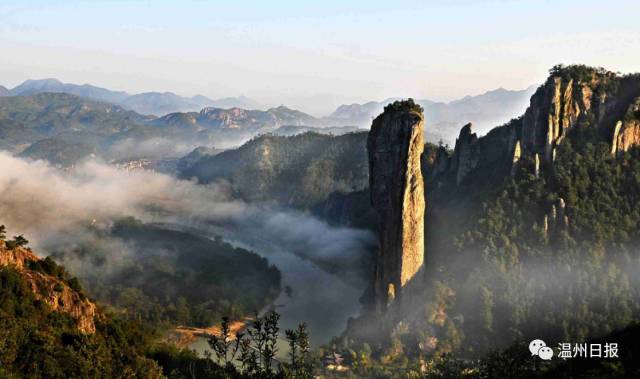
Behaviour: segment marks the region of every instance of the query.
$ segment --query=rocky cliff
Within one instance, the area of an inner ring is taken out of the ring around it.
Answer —
[[[38,257],[28,249],[21,247],[9,248],[4,241],[0,241],[0,266],[11,266],[17,269],[23,276],[37,299],[47,304],[54,311],[68,314],[75,320],[78,330],[86,334],[91,334],[95,332],[95,318],[97,314],[95,304],[87,299],[83,294],[71,287],[70,283],[62,278],[47,272],[48,268],[42,259]]]
[[[638,97],[630,104],[622,120],[617,121],[615,125],[612,137],[612,143],[611,150],[613,155],[619,155],[634,146],[640,144],[640,97]]]
[[[612,154],[623,152],[640,143],[640,124],[638,120],[640,105],[640,78],[636,75],[621,76],[609,71],[582,66],[572,66],[566,67],[558,66],[551,69],[551,75],[543,86],[532,96],[530,105],[522,120],[522,143],[525,151],[541,154],[545,162],[553,161],[553,150],[573,131],[589,129],[612,145]]]
[[[375,295],[377,307],[380,311],[395,298],[399,296],[402,289],[418,272],[422,267],[424,259],[424,223],[425,201],[423,179],[421,169],[421,156],[424,148],[423,135],[424,122],[421,108],[409,100],[402,102],[396,102],[386,107],[384,112],[374,120],[368,136],[367,147],[369,158],[369,179],[372,204],[379,216],[379,235],[380,245],[376,263],[375,284]]]
[[[640,75],[630,75],[622,76],[603,69],[583,66],[556,66],[550,72],[549,78],[531,97],[530,104],[522,117],[515,119],[479,138],[472,132],[470,123],[462,128],[453,152],[440,151],[428,177],[439,183],[445,181],[457,185],[487,183],[514,173],[521,158],[527,157],[536,162],[536,172],[553,163],[557,147],[572,135],[581,135],[593,142],[599,141],[608,143],[614,156],[623,153],[632,147],[640,144]]]

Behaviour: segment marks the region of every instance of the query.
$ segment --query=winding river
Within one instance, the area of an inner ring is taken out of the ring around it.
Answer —
[[[222,235],[227,242],[253,251],[268,259],[271,264],[275,264],[282,274],[282,287],[290,287],[293,291],[283,291],[273,304],[281,317],[279,324],[282,336],[285,329],[292,329],[297,327],[299,323],[306,322],[310,336],[312,346],[316,347],[329,342],[335,336],[339,336],[345,329],[349,318],[358,315],[361,307],[359,299],[364,290],[346,282],[337,276],[322,269],[310,261],[301,258],[281,244],[270,241],[250,233],[248,239],[246,234],[236,233],[224,228],[216,229],[211,233],[207,233],[210,238],[215,234]],[[209,348],[205,339],[200,338],[188,347],[201,353]],[[283,340],[280,349],[280,354],[286,353],[286,347]]]

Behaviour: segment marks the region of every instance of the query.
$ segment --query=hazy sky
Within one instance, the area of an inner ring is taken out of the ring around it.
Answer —
[[[392,1],[300,0],[278,1],[22,1],[3,0],[0,4],[0,84],[11,87],[29,78],[54,77],[66,82],[92,84],[131,92],[154,91],[171,91],[184,95],[202,94],[213,97],[245,95],[272,104],[284,103],[320,113],[342,102],[358,102],[399,96],[447,100],[500,87],[519,89],[542,82],[551,66],[557,63],[586,63],[624,72],[640,71],[640,1],[506,1]]]

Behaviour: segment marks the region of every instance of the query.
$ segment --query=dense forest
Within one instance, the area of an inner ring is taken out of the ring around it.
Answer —
[[[210,239],[186,232],[173,230],[157,225],[144,224],[132,218],[118,220],[108,231],[94,230],[92,236],[86,243],[53,253],[54,258],[78,268],[81,261],[83,270],[78,270],[78,274],[92,296],[105,304],[109,304],[131,319],[139,320],[156,325],[183,325],[206,327],[219,323],[223,316],[239,319],[261,309],[278,296],[281,286],[280,272],[265,259],[250,251],[232,246],[218,238]],[[123,248],[127,255],[117,258],[115,248]],[[114,240],[123,245],[114,245]]]
[[[230,181],[235,193],[241,198],[251,201],[268,201],[307,210],[325,200],[333,193],[347,193],[368,187],[368,164],[366,154],[366,133],[350,133],[339,136],[331,136],[310,132],[289,137],[266,135],[255,138],[236,150],[227,151],[211,157],[205,157],[180,174],[185,178],[196,177],[201,184],[223,179]]]

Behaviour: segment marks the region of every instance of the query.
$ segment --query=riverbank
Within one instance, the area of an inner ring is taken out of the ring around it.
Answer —
[[[316,348],[330,342],[331,338],[340,335],[346,327],[348,319],[357,316],[360,312],[361,305],[359,300],[366,287],[362,282],[348,281],[314,262],[307,257],[303,258],[301,252],[308,250],[317,254],[308,253],[303,255],[320,255],[328,257],[337,256],[337,252],[324,249],[311,241],[298,242],[295,249],[291,247],[290,234],[271,234],[267,236],[257,230],[252,230],[250,225],[245,225],[242,231],[229,227],[223,228],[213,224],[200,224],[189,227],[173,226],[182,230],[188,229],[192,232],[209,238],[218,235],[234,246],[252,251],[268,260],[270,264],[275,265],[282,275],[281,286],[289,289],[281,291],[275,300],[271,302],[271,308],[276,310],[281,316],[279,324],[280,330],[295,329],[301,321],[307,324],[312,347]],[[201,354],[210,351],[206,338],[197,336],[204,335],[203,330],[187,328],[176,334],[181,340],[180,344],[187,343],[187,347]],[[285,353],[287,349],[286,340],[279,338],[279,351]],[[301,244],[309,247],[302,249]]]
[[[207,338],[212,335],[219,336],[223,335],[221,325],[217,325],[206,328],[201,328],[185,326],[178,326],[172,331],[175,335],[170,338],[178,347],[183,348],[188,347],[200,338]],[[233,340],[237,334],[245,330],[253,318],[247,317],[241,320],[234,321],[230,323],[230,332]]]

